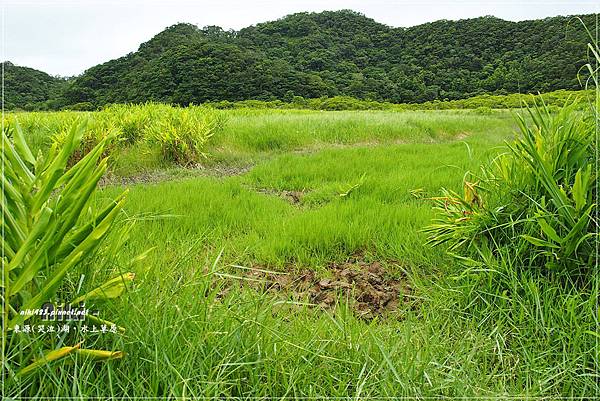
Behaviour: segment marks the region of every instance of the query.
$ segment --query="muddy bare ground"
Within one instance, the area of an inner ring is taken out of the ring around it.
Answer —
[[[280,191],[274,189],[264,188],[259,188],[255,191],[260,193],[279,197],[285,200],[294,205],[299,205],[301,202],[303,197],[305,196],[306,192],[300,191],[290,191],[286,190]]]
[[[190,178],[199,177],[211,177],[224,178],[244,174],[251,169],[253,165],[236,166],[226,165],[213,165],[208,167],[198,164],[190,166],[167,170],[155,170],[144,172],[131,176],[119,176],[109,172],[103,176],[99,183],[101,187],[113,185],[153,184],[165,181],[173,181]]]
[[[242,268],[238,275],[240,285],[249,287],[258,291],[271,293],[289,299],[300,302],[309,302],[312,306],[327,309],[332,309],[341,302],[348,302],[355,315],[360,318],[369,319],[395,312],[408,306],[414,306],[414,300],[412,296],[412,289],[406,277],[398,278],[392,278],[380,262],[367,262],[352,259],[344,263],[331,263],[328,267],[326,273],[320,274],[312,270],[304,269],[299,271],[279,272],[273,272],[258,268]]]

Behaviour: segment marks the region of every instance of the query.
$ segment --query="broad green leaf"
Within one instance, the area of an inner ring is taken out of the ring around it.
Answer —
[[[35,242],[46,230],[52,214],[52,210],[48,208],[45,208],[40,218],[32,229],[28,236],[17,252],[16,256],[10,262],[8,266],[9,271],[19,267],[26,255],[31,251],[33,246]]]
[[[109,280],[100,286],[77,298],[70,303],[72,304],[76,304],[87,301],[94,300],[111,299],[119,296],[126,290],[126,283],[133,281],[135,274],[133,273],[125,273]]]
[[[83,241],[104,218],[110,214],[110,212],[121,205],[126,193],[124,192],[108,205],[93,218],[93,220],[77,230],[74,234],[70,234],[70,233],[57,252],[56,257],[59,260],[65,257]]]
[[[47,280],[39,291],[37,295],[33,297],[29,303],[22,307],[32,309],[38,307],[51,296],[60,284],[64,276],[70,268],[80,261],[83,256],[95,248],[107,232],[115,218],[121,207],[112,210],[110,214],[100,223],[80,245],[76,247],[73,251],[54,272],[52,277]]]
[[[2,152],[3,164],[11,166],[10,168],[15,176],[14,178],[19,180],[19,183],[28,185],[34,181],[35,177],[33,174],[25,164],[20,156],[16,151],[13,145],[4,132],[2,132]]]
[[[39,179],[42,184],[39,191],[36,193],[32,207],[33,212],[38,209],[48,200],[51,193],[56,187],[60,180],[65,183],[65,176],[69,174],[68,171],[65,175],[64,171],[71,155],[81,141],[86,122],[78,124],[74,124],[70,131],[66,141],[46,168],[40,175]]]
[[[542,218],[538,218],[538,223],[546,236],[555,242],[561,244],[562,240],[558,235],[554,229],[548,224],[546,220]]]
[[[13,136],[15,148],[19,153],[24,160],[32,165],[34,165],[36,161],[29,147],[26,142],[21,128],[17,120],[15,123],[14,138]]]
[[[573,200],[575,201],[575,209],[579,211],[584,208],[587,201],[587,194],[590,175],[592,166],[588,165],[584,173],[580,168],[575,175],[575,183],[573,184],[573,188],[571,188],[571,192],[573,196]]]
[[[557,245],[544,240],[527,235],[522,235],[521,237],[534,245],[541,247],[549,247],[555,249],[561,248]]]
[[[76,352],[81,355],[92,358],[96,360],[106,360],[119,359],[125,357],[125,353],[122,351],[108,351],[104,350],[84,349],[78,349]]]
[[[592,211],[596,205],[592,204],[583,212],[581,216],[576,223],[572,228],[565,238],[565,242],[567,245],[565,250],[565,254],[570,255],[575,251],[579,243],[579,239],[585,235],[590,234],[586,228],[589,223],[590,219],[592,215]]]
[[[60,348],[59,349],[46,352],[43,356],[33,361],[34,362],[18,371],[16,375],[21,376],[31,373],[36,370],[44,366],[53,361],[57,360],[66,356],[78,349],[80,345],[74,346],[68,346]]]

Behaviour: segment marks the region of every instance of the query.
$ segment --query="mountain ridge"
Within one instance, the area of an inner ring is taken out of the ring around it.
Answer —
[[[294,96],[311,97],[346,95],[358,98],[399,102],[420,102],[438,99],[457,99],[485,93],[543,92],[559,89],[576,89],[579,85],[577,74],[584,63],[586,36],[582,25],[573,23],[574,16],[549,17],[541,20],[509,21],[490,16],[456,20],[439,20],[405,28],[393,28],[351,10],[294,13],[274,21],[260,23],[235,31],[213,26],[200,27],[185,23],[171,25],[127,55],[92,67],[63,86],[56,97],[62,105],[87,104],[95,108],[108,103],[158,101],[183,105],[218,100],[274,99],[291,100]],[[593,14],[577,16],[589,24],[593,24]]]

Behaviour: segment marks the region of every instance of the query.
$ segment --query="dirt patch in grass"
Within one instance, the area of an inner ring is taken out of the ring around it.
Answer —
[[[101,187],[112,185],[124,185],[147,184],[159,183],[166,181],[175,181],[189,178],[200,177],[212,177],[223,178],[245,174],[254,166],[252,165],[245,165],[241,166],[229,165],[220,165],[204,166],[199,164],[186,167],[180,167],[163,170],[152,170],[147,172],[143,172],[129,176],[122,176],[109,172],[102,177],[99,183]]]
[[[395,312],[409,304],[413,306],[412,289],[406,278],[393,278],[379,262],[366,262],[352,259],[344,263],[333,263],[328,266],[326,274],[319,274],[313,270],[304,269],[300,271],[283,273],[273,272],[258,268],[245,268],[242,273],[240,283],[259,291],[278,294],[299,302],[309,302],[312,306],[327,309],[331,309],[341,302],[347,302],[357,317],[369,319]]]
[[[201,166],[196,166],[194,169],[200,173],[198,174],[212,176],[221,178],[242,175],[248,172],[255,165],[238,165],[216,164],[218,165],[207,166],[209,167]]]
[[[147,184],[156,183],[168,180],[173,179],[171,175],[165,171],[159,170],[144,172],[129,176],[124,176],[116,175],[110,172],[106,173],[99,182],[99,186],[102,187],[114,185],[124,185]]]
[[[294,205],[299,205],[306,193],[302,191],[290,191],[286,190],[280,191],[272,189],[266,188],[260,188],[256,190],[257,192],[273,196],[277,196],[285,200]]]

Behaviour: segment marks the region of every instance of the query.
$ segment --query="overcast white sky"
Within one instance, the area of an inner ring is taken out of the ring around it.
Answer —
[[[9,60],[18,65],[29,66],[55,75],[68,76],[81,74],[84,70],[96,64],[122,56],[137,49],[139,45],[168,26],[178,22],[189,22],[200,26],[218,25],[226,29],[238,29],[261,22],[277,19],[294,12],[351,9],[361,12],[379,22],[396,27],[406,27],[441,19],[457,19],[491,15],[514,21],[542,18],[550,16],[600,12],[600,0],[550,0],[546,1],[508,0],[453,1],[379,0],[364,1],[346,0],[236,0],[201,1],[181,0],[136,0],[126,1],[104,0],[0,0],[3,15],[0,60]]]

